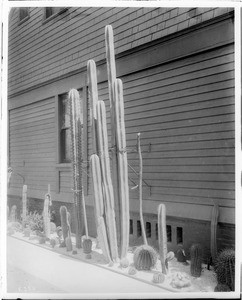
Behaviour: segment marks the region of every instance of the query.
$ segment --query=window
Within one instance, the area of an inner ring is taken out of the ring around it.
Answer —
[[[25,7],[21,7],[20,9],[19,7],[19,24],[21,24],[29,19],[30,15],[29,17],[29,8]]]
[[[68,93],[59,96],[59,110],[60,116],[59,127],[60,125],[59,131],[60,137],[59,135],[60,147],[60,155],[59,159],[60,159],[59,163],[70,163],[71,161],[71,139],[70,118],[70,110],[68,98]],[[83,91],[79,90],[80,99],[83,101]]]
[[[58,15],[66,11],[68,9],[65,7],[45,7],[44,10],[44,20],[49,20]]]

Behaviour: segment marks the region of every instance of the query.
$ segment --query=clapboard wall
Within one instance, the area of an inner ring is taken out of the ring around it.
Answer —
[[[105,45],[103,37],[105,25],[111,24],[115,32],[115,43],[116,55],[126,51],[186,29],[233,11],[233,8],[221,7],[220,8],[158,7],[70,7],[61,14],[46,23],[43,18],[43,8],[39,7],[29,7],[29,13],[30,17],[26,22],[19,24],[19,19],[18,8],[12,8],[9,19],[9,95],[15,95],[26,90],[32,89],[34,86],[44,84],[62,76],[66,76],[86,66],[87,60],[91,58],[99,61],[105,58]]]

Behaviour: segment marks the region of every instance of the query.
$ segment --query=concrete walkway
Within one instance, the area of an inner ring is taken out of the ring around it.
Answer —
[[[115,273],[104,269],[52,251],[40,247],[17,239],[12,237],[7,237],[7,260],[8,266],[7,273],[8,293],[47,293],[49,294],[58,293],[78,294],[80,298],[85,298],[92,297],[96,298],[103,297],[134,298],[140,296],[150,298],[161,298],[161,292],[163,297],[167,291],[152,285],[147,284],[120,274]]]

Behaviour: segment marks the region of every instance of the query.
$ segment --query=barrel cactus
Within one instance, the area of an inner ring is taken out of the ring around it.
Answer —
[[[219,284],[225,284],[229,287],[231,291],[234,291],[235,287],[235,251],[232,249],[224,249],[218,256],[215,262],[214,268],[216,275],[218,283]]]
[[[200,244],[193,244],[190,250],[191,260],[191,265],[190,267],[191,275],[195,277],[199,277],[201,276],[202,266],[202,248]]]
[[[138,247],[137,247],[134,253],[134,266],[135,266],[137,270],[151,270],[155,265],[157,261],[158,257],[156,252],[151,246],[147,245],[143,245]]]

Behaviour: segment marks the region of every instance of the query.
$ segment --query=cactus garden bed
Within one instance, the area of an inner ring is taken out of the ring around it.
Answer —
[[[111,264],[107,262],[102,254],[102,250],[97,245],[96,239],[92,238],[92,251],[89,255],[84,253],[82,248],[77,250],[74,245],[75,243],[75,239],[73,235],[71,238],[73,245],[74,255],[72,251],[67,251],[65,247],[62,247],[58,244],[53,247],[48,240],[44,244],[40,243],[40,238],[35,233],[31,233],[29,237],[26,237],[20,228],[11,232],[11,236],[20,240],[34,244],[49,250],[81,260],[87,263],[94,264],[100,267],[110,270],[110,271],[119,273],[129,277],[135,280],[139,280],[172,292],[213,292],[216,285],[218,284],[213,270],[207,270],[206,265],[202,265],[202,272],[201,276],[197,278],[190,275],[190,263],[188,260],[187,264],[181,263],[177,261],[175,256],[169,263],[167,275],[163,275],[161,272],[161,267],[160,260],[158,260],[154,268],[148,271],[139,271],[134,268],[133,261],[133,252],[134,248],[129,248],[126,262],[118,262]],[[57,233],[52,233],[51,235],[52,239],[57,237]]]

